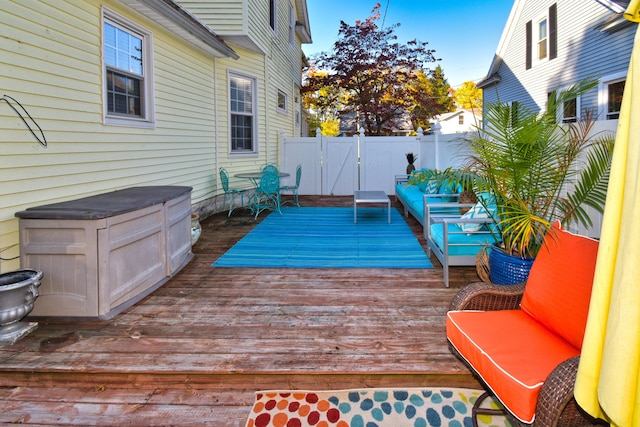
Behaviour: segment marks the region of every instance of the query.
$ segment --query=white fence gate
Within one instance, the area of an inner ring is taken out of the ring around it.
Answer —
[[[294,171],[297,165],[301,163],[303,172],[298,194],[311,195],[352,195],[355,190],[383,190],[389,194],[394,194],[394,176],[405,173],[407,164],[405,153],[412,152],[418,156],[415,165],[417,169],[424,167],[442,169],[451,166],[456,167],[462,164],[467,151],[464,141],[466,134],[434,134],[409,137],[379,137],[365,136],[363,132],[351,137],[323,137],[318,130],[316,137],[289,138],[281,134],[280,141],[280,168],[285,171]]]

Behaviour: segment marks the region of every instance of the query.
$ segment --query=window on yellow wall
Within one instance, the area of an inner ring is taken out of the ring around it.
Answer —
[[[286,94],[282,90],[278,89],[277,94],[277,108],[278,112],[283,113],[287,113],[288,109],[288,99]]]
[[[230,133],[231,153],[242,154],[251,154],[257,152],[256,139],[256,108],[255,104],[256,82],[255,78],[233,73],[229,73],[230,129]]]
[[[103,89],[105,110],[105,124],[140,126],[153,126],[152,72],[151,55],[151,35],[141,27],[105,9],[103,13],[103,59],[105,80]]]

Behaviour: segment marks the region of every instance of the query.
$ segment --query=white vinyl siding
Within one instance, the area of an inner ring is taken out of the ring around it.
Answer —
[[[242,35],[248,33],[249,12],[248,7],[248,0],[230,0],[222,2],[217,2],[209,0],[176,0],[182,7],[188,10],[200,20],[212,28],[216,34],[223,36]]]
[[[569,86],[589,76],[604,76],[618,72],[626,72],[633,43],[634,25],[613,33],[604,32],[597,29],[598,25],[613,13],[597,1],[569,0],[560,1],[548,0],[535,0],[524,3],[521,13],[517,15],[510,38],[505,41],[505,48],[499,53],[502,57],[502,62],[498,71],[500,82],[483,90],[484,103],[517,101],[527,108],[539,111],[546,108],[547,94],[555,88]],[[557,58],[550,61],[544,61],[527,70],[525,60],[526,42],[525,26],[528,21],[534,22],[543,13],[548,13],[549,8],[553,3],[557,3]],[[594,90],[581,97],[581,108],[596,108],[599,104],[598,90]]]

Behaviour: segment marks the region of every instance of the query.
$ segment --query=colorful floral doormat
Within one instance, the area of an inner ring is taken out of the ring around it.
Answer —
[[[434,426],[461,427],[472,426],[471,413],[474,402],[483,392],[479,390],[463,389],[413,389],[372,389],[329,391],[261,391],[256,393],[256,400],[246,425],[248,427],[301,427],[305,426],[324,427],[422,427]],[[502,416],[490,416],[484,415],[479,417],[479,425],[501,427],[515,425]],[[483,404],[499,409],[498,404],[488,399]]]

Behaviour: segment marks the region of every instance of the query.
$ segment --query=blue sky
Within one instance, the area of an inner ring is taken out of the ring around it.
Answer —
[[[477,81],[486,75],[498,45],[499,40],[513,4],[513,0],[380,0],[382,16],[386,12],[384,26],[400,23],[400,27],[394,31],[401,43],[414,39],[429,43],[428,47],[435,50],[435,57],[443,59],[439,63],[431,63],[431,69],[440,64],[450,85],[455,88],[468,80]],[[341,19],[350,25],[354,25],[356,20],[363,20],[370,16],[377,0],[307,0],[313,44],[302,44],[303,51],[310,57],[322,51],[330,51],[337,37]]]

